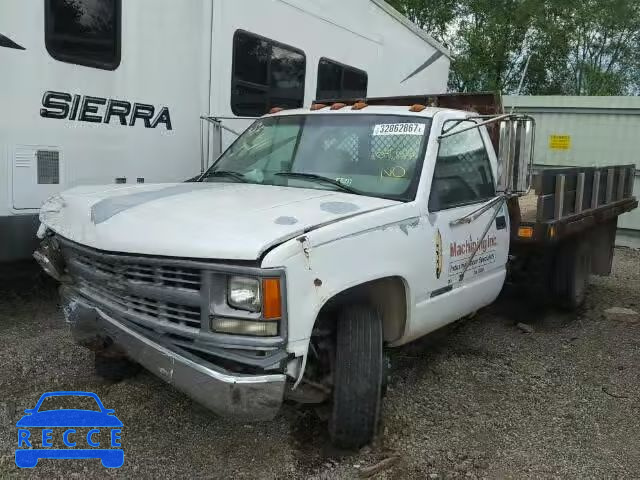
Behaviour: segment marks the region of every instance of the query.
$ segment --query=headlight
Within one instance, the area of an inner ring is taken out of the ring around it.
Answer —
[[[212,305],[210,312],[210,327],[213,332],[227,334],[261,337],[275,337],[280,333],[281,323],[283,316],[283,309],[281,283],[281,277],[269,277],[263,278],[239,276],[232,276],[227,279],[226,301],[230,308],[252,313],[231,312],[229,308],[223,309],[216,312]]]
[[[227,294],[227,299],[229,306],[239,309],[257,312],[261,311],[261,296],[260,281],[255,278],[235,276],[229,278]]]

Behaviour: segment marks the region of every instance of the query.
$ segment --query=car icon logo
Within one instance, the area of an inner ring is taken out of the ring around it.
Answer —
[[[15,451],[15,464],[21,468],[34,468],[40,459],[100,459],[103,466],[107,468],[120,468],[124,462],[124,453],[120,441],[123,424],[115,415],[115,410],[105,408],[98,396],[93,392],[61,391],[44,393],[33,408],[25,410],[25,415],[17,422],[18,434],[18,445]],[[67,403],[82,403],[84,408],[60,408],[61,400]]]

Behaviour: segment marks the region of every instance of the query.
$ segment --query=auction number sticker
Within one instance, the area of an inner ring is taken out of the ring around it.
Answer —
[[[425,132],[425,123],[397,123],[395,124],[378,124],[374,126],[373,136],[408,135],[422,136]]]

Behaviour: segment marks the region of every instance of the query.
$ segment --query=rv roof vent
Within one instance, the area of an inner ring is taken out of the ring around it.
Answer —
[[[36,152],[37,164],[37,172],[38,184],[60,184],[59,166],[59,152],[51,150],[39,150]]]

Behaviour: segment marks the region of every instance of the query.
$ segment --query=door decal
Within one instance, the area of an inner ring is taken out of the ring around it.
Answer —
[[[484,272],[487,266],[496,262],[496,249],[498,245],[498,240],[495,235],[489,234],[478,244],[478,241],[473,240],[471,236],[463,242],[459,243],[455,241],[451,242],[450,247],[450,259],[448,267],[448,275],[451,277],[462,274],[470,258],[477,249],[477,254],[469,266],[469,271],[476,275]]]
[[[439,229],[437,229],[435,237],[435,245],[436,271],[435,269],[436,274],[436,278],[439,279],[441,275],[443,267],[443,257],[442,242],[442,238],[441,233]]]

